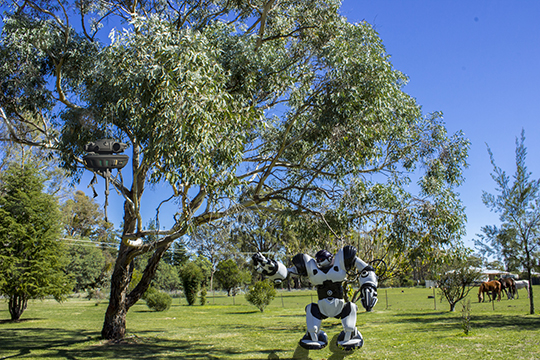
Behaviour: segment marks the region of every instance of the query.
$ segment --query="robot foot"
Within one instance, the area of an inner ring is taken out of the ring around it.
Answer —
[[[346,335],[345,331],[342,331],[339,335],[337,341],[337,346],[343,350],[348,351],[352,351],[361,348],[363,345],[363,338],[361,334],[358,330],[355,329],[353,333],[351,335],[349,340],[345,340],[345,335]]]
[[[310,350],[319,350],[325,347],[328,343],[328,339],[326,333],[323,331],[319,331],[318,336],[318,340],[314,341],[311,337],[309,333],[305,333],[307,334],[299,341],[299,345],[304,348]]]

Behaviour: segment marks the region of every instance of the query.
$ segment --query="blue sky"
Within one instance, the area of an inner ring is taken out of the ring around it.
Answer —
[[[344,0],[341,13],[354,23],[366,20],[378,31],[395,68],[409,76],[410,81],[404,90],[417,99],[426,114],[435,111],[442,111],[450,134],[462,130],[472,143],[469,153],[469,167],[465,172],[466,181],[458,190],[465,206],[468,219],[466,243],[472,247],[472,240],[483,225],[498,224],[498,216],[487,209],[481,200],[482,191],[494,192],[494,183],[490,176],[492,169],[486,147],[486,142],[494,153],[497,164],[512,175],[514,171],[515,139],[525,128],[527,139],[529,170],[533,172],[533,178],[540,178],[540,143],[536,141],[540,128],[540,1],[534,0],[511,1],[415,0]],[[162,191],[161,187],[147,190],[143,203],[145,224],[154,215],[158,203],[169,195],[154,196]],[[118,226],[121,220],[122,201],[112,188],[109,203],[109,218]],[[91,189],[85,189],[91,178],[87,171],[79,187],[91,196]],[[104,203],[103,180],[96,187],[99,203]],[[168,222],[166,208],[160,211],[162,223]]]
[[[498,215],[490,212],[481,201],[482,191],[495,192],[495,185],[490,176],[492,170],[486,144],[492,149],[498,166],[513,175],[515,167],[515,140],[524,128],[528,152],[527,165],[534,179],[540,177],[540,142],[536,139],[540,133],[540,1],[534,0],[511,1],[413,0],[344,0],[341,12],[352,23],[365,21],[373,25],[379,34],[395,68],[409,76],[410,80],[404,90],[416,99],[425,112],[442,111],[450,133],[462,130],[471,143],[468,161],[470,165],[465,172],[466,181],[458,190],[465,205],[468,219],[466,243],[470,242],[485,224],[498,224]]]

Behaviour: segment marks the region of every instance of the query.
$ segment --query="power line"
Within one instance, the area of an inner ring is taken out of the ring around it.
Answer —
[[[109,243],[95,241],[79,239],[63,238],[59,238],[58,241],[62,241],[60,240],[71,242],[81,242],[86,244],[79,244],[77,245],[84,246],[105,246],[115,248],[117,248],[118,245],[113,244]]]

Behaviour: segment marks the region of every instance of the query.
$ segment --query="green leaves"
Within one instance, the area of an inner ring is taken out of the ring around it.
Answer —
[[[527,150],[525,144],[525,133],[523,129],[520,138],[516,138],[515,163],[515,174],[511,178],[500,167],[496,166],[494,155],[488,146],[488,150],[493,168],[492,177],[496,185],[496,193],[492,194],[484,191],[482,195],[483,202],[490,210],[500,214],[499,218],[501,222],[501,226],[486,226],[482,228],[483,234],[479,235],[480,239],[475,242],[478,248],[487,255],[493,255],[504,262],[507,270],[518,270],[523,268],[530,274],[535,265],[540,249],[540,243],[537,238],[540,230],[540,215],[539,211],[540,197],[540,180],[531,179],[531,174],[526,167],[526,158]],[[531,299],[529,312],[534,313],[534,303]]]
[[[70,283],[63,271],[64,263],[64,250],[61,243],[57,241],[60,234],[60,217],[56,201],[49,195],[42,193],[43,185],[35,170],[28,166],[21,167],[13,165],[2,176],[0,204],[0,271],[3,279],[0,283],[0,294],[10,297],[16,297],[28,299],[42,298],[48,295],[52,295],[58,300],[62,300],[71,289]]]
[[[245,295],[247,301],[256,307],[262,312],[264,312],[265,307],[268,306],[277,294],[273,284],[269,280],[265,280],[256,282]]]
[[[147,19],[137,18],[134,22],[135,31],[115,35],[112,46],[102,52],[103,63],[98,81],[94,82],[89,100],[98,109],[102,109],[98,115],[102,120],[113,123],[143,149],[144,164],[150,168],[150,181],[155,183],[165,180],[178,187],[193,184],[218,187],[230,182],[236,166],[240,160],[245,138],[238,130],[251,115],[248,109],[239,106],[225,90],[225,78],[221,67],[217,60],[219,52],[203,34],[189,30],[176,31],[168,24],[155,17]]]
[[[282,212],[301,217],[306,233],[327,243],[328,236],[345,235],[356,225],[373,224],[377,215],[383,217],[391,239],[395,239],[397,248],[453,239],[460,234],[465,215],[454,189],[462,182],[469,143],[460,132],[449,136],[439,114],[424,115],[414,99],[402,90],[409,78],[394,68],[379,36],[368,23],[351,24],[338,14],[339,1],[302,0],[298,1],[254,1],[248,5],[240,1],[118,4],[114,3],[77,3],[80,14],[65,14],[51,3],[40,4],[47,9],[23,9],[10,15],[14,24],[4,28],[1,51],[19,68],[21,82],[4,67],[1,74],[7,91],[0,99],[0,106],[8,110],[9,121],[22,127],[50,116],[53,124],[41,127],[62,155],[63,165],[75,172],[85,143],[100,138],[113,138],[130,144],[133,186],[122,189],[127,202],[124,224],[126,237],[142,231],[141,198],[146,184],[169,184],[178,208],[171,212],[174,224],[165,243],[185,234],[188,228],[231,215],[243,209],[278,202]],[[90,18],[100,19],[117,27],[103,43],[83,29],[79,34],[70,26]]]

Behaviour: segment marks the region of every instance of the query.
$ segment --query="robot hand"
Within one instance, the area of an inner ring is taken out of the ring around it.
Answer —
[[[263,264],[267,262],[268,260],[259,252],[258,252],[252,256],[253,264],[256,266],[260,265],[258,264]]]
[[[276,263],[271,260],[270,260],[265,257],[259,252],[258,252],[252,256],[253,263],[259,273],[265,271],[268,273],[274,270],[276,265],[274,264]]]
[[[377,295],[377,289],[372,285],[370,284],[366,284],[361,287],[361,301],[363,306],[368,312],[372,310],[372,309],[376,304],[378,300]]]

